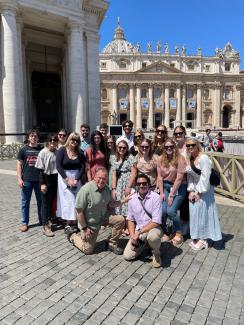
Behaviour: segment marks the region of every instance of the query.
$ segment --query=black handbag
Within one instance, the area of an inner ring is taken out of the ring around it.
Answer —
[[[210,177],[209,182],[210,180],[210,185],[215,186],[221,185],[220,184],[220,175],[219,171],[218,171],[213,168],[212,167]],[[201,170],[197,168],[193,162],[192,160],[191,163],[191,167],[194,172],[199,175],[201,175]]]

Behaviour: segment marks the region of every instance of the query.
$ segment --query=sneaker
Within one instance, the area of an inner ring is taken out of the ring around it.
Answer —
[[[22,224],[19,229],[21,232],[25,232],[28,231],[28,225],[24,224]]]
[[[43,234],[48,237],[53,237],[55,235],[53,231],[52,233],[52,231],[48,225],[45,225],[43,228]]]
[[[162,264],[160,255],[153,255],[152,263],[152,267],[154,268],[158,268],[161,267],[161,262]]]
[[[117,245],[108,244],[108,248],[107,250],[112,252],[117,255],[121,255],[123,254],[123,250],[122,248],[117,246]]]

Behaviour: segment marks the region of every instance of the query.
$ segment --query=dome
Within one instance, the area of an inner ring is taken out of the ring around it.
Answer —
[[[130,42],[127,41],[125,37],[124,30],[121,28],[119,20],[118,21],[118,25],[115,30],[114,33],[114,40],[107,45],[103,50],[102,53],[106,53],[110,54],[115,53],[134,53],[138,52],[138,47],[133,46]]]

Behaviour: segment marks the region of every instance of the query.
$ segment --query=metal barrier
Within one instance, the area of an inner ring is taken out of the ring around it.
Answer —
[[[222,153],[212,152],[208,154],[213,163],[213,167],[220,172],[221,182],[220,186],[216,187],[215,190],[216,192],[221,194],[241,201],[244,203],[244,155],[234,155]]]
[[[17,157],[18,151],[19,153],[20,148],[24,146],[24,144],[2,144],[4,145],[0,145],[0,160],[9,159],[16,159]]]

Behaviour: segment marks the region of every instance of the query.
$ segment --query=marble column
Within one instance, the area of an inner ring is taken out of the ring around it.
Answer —
[[[169,99],[169,86],[167,83],[165,86],[165,114],[164,125],[167,127],[171,126],[170,125],[170,116]]]
[[[150,129],[154,128],[153,127],[153,110],[154,106],[153,95],[153,87],[151,84],[149,87],[149,106],[148,119],[148,123],[147,127]]]
[[[176,95],[177,99],[177,103],[176,118],[176,124],[175,124],[176,126],[181,124],[181,112],[182,114],[181,109],[181,86],[179,85],[177,85]]]
[[[185,126],[186,126],[186,121],[185,123],[186,119],[186,85],[183,85],[182,88],[182,125]]]
[[[22,133],[22,110],[23,108],[20,103],[19,96],[21,92],[20,87],[20,59],[21,53],[20,53],[17,28],[16,20],[17,8],[13,6],[0,6],[1,16],[1,32],[2,38],[1,42],[3,47],[2,52],[2,66],[3,80],[2,84],[3,102],[3,107],[5,127],[5,133]],[[6,143],[20,142],[23,139],[19,136],[5,136]]]
[[[99,37],[97,32],[92,32],[88,31],[90,32],[86,32],[87,40],[87,58],[88,66],[87,64],[88,70],[88,106],[89,124],[91,129],[95,129],[97,125],[100,125],[101,118],[100,113],[101,111],[100,92],[101,94],[100,87],[99,60]]]
[[[84,87],[84,83],[83,56],[83,28],[82,24],[78,21],[74,21],[70,20],[69,23],[68,46],[68,57],[69,91],[69,103],[68,112],[69,110],[68,123],[69,129],[73,131],[79,131],[80,125],[86,121],[86,115],[85,111],[83,93]]]
[[[199,85],[197,85],[197,106],[196,127],[197,129],[201,128],[202,124],[202,87],[199,83]]]
[[[238,84],[234,89],[234,96],[235,102],[234,106],[235,110],[235,118],[234,127],[240,127],[241,125],[241,108],[240,91],[240,87]]]
[[[221,100],[221,85],[217,84],[219,85],[215,85],[214,94],[214,102],[213,119],[213,127],[217,127],[217,128],[221,126],[220,123],[220,118]]]
[[[130,119],[134,124],[135,122],[135,93],[134,89],[135,91],[134,85],[130,85],[129,95],[130,107],[129,105],[130,109]]]
[[[118,92],[117,85],[113,85],[112,92],[112,113],[114,117],[114,121],[113,123],[117,124],[118,118]]]
[[[142,86],[138,85],[136,87],[136,129],[138,129],[142,128],[142,118],[141,101],[141,87]]]

